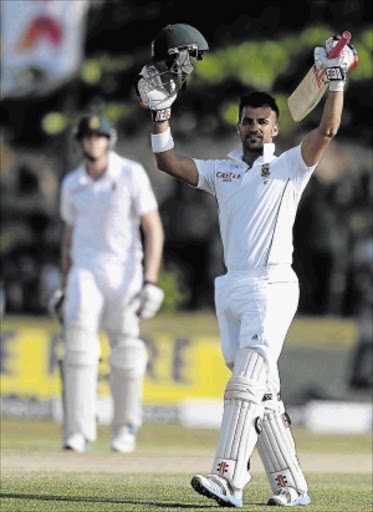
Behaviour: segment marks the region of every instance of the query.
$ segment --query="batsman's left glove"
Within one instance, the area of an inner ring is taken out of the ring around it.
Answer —
[[[145,281],[140,294],[140,305],[137,314],[141,318],[148,319],[153,317],[157,313],[163,302],[164,298],[164,294],[163,290],[153,283]]]
[[[329,89],[332,91],[343,91],[346,82],[347,72],[355,68],[358,62],[358,53],[356,49],[352,44],[348,43],[344,48],[339,56],[335,58],[329,59],[328,56],[332,49],[337,43],[339,39],[338,35],[326,39],[325,48],[321,47],[316,47],[314,51],[315,67],[320,70],[325,70],[326,78],[329,83]]]
[[[171,115],[171,106],[177,97],[177,90],[175,82],[171,79],[167,84],[167,89],[162,81],[161,76],[156,67],[152,66],[144,66],[138,76],[135,86],[136,91],[140,104],[144,108],[150,108],[154,122],[162,122],[168,120]]]

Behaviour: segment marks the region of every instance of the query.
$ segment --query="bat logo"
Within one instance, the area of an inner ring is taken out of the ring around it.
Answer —
[[[325,83],[326,83],[325,70],[319,70],[314,64],[312,68],[317,86],[319,89],[322,88]]]

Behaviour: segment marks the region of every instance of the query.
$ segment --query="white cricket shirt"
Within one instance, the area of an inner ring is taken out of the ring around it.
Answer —
[[[71,254],[74,263],[80,265],[89,264],[93,261],[116,261],[125,262],[128,258],[137,260],[141,263],[143,252],[139,228],[142,215],[158,208],[157,202],[155,197],[147,174],[143,166],[136,162],[119,156],[115,152],[110,152],[107,170],[101,178],[95,181],[90,178],[83,165],[66,175],[62,182],[60,212],[63,220],[74,227]]]
[[[228,270],[249,270],[274,265],[291,264],[293,249],[293,227],[297,208],[302,194],[316,166],[307,167],[301,155],[301,145],[282,153],[279,157],[271,155],[269,164],[265,164],[262,156],[257,159],[251,168],[242,160],[242,149],[236,150],[227,155],[231,159],[211,160],[194,159],[199,173],[199,181],[197,187],[215,195],[218,205],[219,219],[225,264]]]

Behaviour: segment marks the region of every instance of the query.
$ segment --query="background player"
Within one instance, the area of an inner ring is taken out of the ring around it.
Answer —
[[[163,301],[163,292],[156,284],[162,256],[164,236],[156,199],[145,169],[137,162],[121,157],[112,150],[116,137],[115,131],[105,117],[93,114],[82,117],[77,128],[76,137],[84,152],[84,162],[63,179],[61,197],[61,215],[66,224],[62,250],[62,270],[66,296],[64,319],[65,353],[63,364],[64,410],[64,448],[83,452],[96,437],[96,390],[100,350],[98,334],[100,325],[104,326],[110,345],[110,384],[113,400],[113,434],[111,449],[122,452],[134,451],[136,433],[142,422],[142,409],[141,405],[144,376],[147,364],[147,353],[143,342],[139,337],[139,318],[149,318],[157,312]],[[144,234],[145,256],[142,266],[143,253],[140,226]]]
[[[219,441],[211,474],[207,476],[196,475],[191,483],[196,492],[216,500],[221,506],[242,507],[243,488],[250,481],[249,460],[259,436],[258,449],[274,494],[267,504],[283,506],[306,505],[310,503],[307,484],[296,455],[295,446],[290,430],[290,420],[280,396],[280,382],[277,365],[286,334],[296,312],[299,295],[298,280],[292,268],[292,230],[297,208],[302,194],[324,152],[337,132],[340,124],[343,106],[343,91],[347,72],[354,60],[352,48],[347,47],[337,59],[330,60],[326,57],[336,41],[329,37],[324,48],[315,48],[315,64],[320,69],[325,69],[337,79],[331,81],[320,124],[303,139],[302,143],[279,156],[275,156],[273,140],[279,133],[278,117],[279,113],[275,100],[268,94],[255,92],[241,98],[237,128],[242,147],[228,155],[230,159],[204,161],[180,156],[174,150],[174,144],[168,120],[172,114],[170,108],[177,95],[175,87],[163,87],[159,66],[145,66],[141,72],[137,86],[141,102],[151,110],[154,123],[151,141],[159,169],[215,196],[218,204],[220,227],[227,273],[215,280],[215,298],[224,358],[232,373],[225,390],[224,409]],[[173,46],[170,53],[178,53]],[[338,68],[333,74],[330,68]]]

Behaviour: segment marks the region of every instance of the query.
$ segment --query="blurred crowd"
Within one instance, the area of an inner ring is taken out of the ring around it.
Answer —
[[[358,388],[372,387],[372,286],[373,268],[372,205],[373,189],[371,169],[362,158],[360,165],[352,172],[328,181],[326,172],[316,173],[303,196],[294,228],[294,266],[301,283],[300,315],[330,315],[354,318],[359,326],[359,337],[352,363],[351,385]],[[49,297],[60,284],[60,248],[63,226],[59,216],[59,186],[63,175],[61,163],[45,155],[18,152],[6,161],[1,177],[1,284],[0,305],[2,314],[16,314],[47,315]],[[174,180],[163,183],[161,174],[151,169],[150,176],[158,196],[160,211],[166,235],[163,265],[164,271],[172,273],[178,286],[185,292],[183,302],[177,305],[179,310],[213,310],[213,279],[225,271],[214,198]]]
[[[294,230],[295,245],[294,266],[301,282],[301,299],[299,313],[310,315],[359,316],[365,308],[369,310],[372,300],[371,280],[372,276],[372,177],[369,168],[362,167],[359,171],[328,184],[315,174],[302,199]],[[59,285],[59,264],[62,226],[58,213],[60,176],[56,173],[53,161],[43,157],[29,154],[16,160],[1,178],[1,244],[1,280],[2,294],[6,301],[6,313],[45,314],[49,295]],[[206,194],[202,194],[179,182],[174,182],[173,188],[160,198],[160,210],[166,234],[163,268],[174,273],[181,287],[187,289],[186,300],[180,307],[190,310],[213,308],[213,278],[225,271],[214,200]]]

